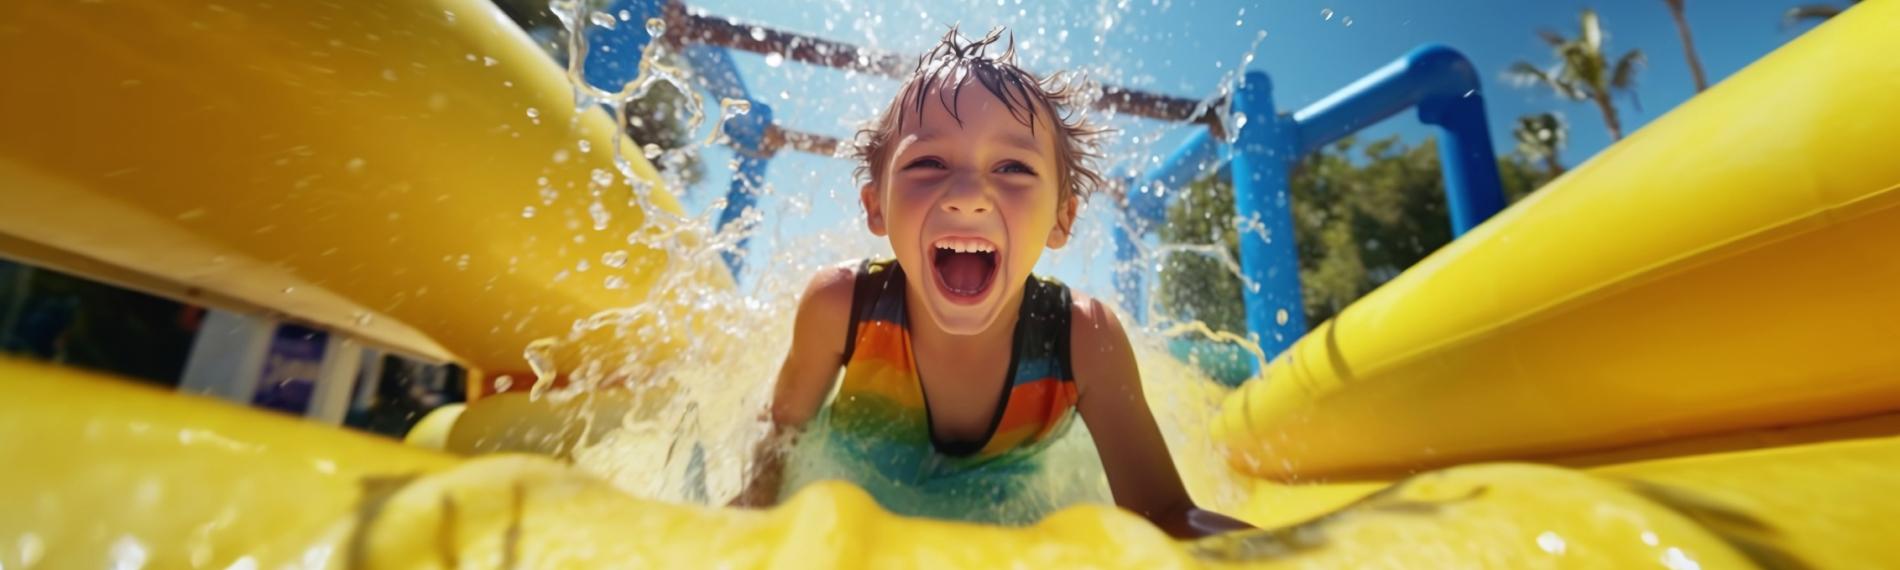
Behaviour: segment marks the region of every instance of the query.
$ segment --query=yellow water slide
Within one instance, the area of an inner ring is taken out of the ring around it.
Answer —
[[[1900,302],[1879,293],[1898,278],[1900,168],[1880,144],[1895,128],[1899,1],[1877,0],[1857,7],[1724,82],[1486,224],[1320,327],[1228,400],[1216,433],[1237,468],[1262,477],[1238,515],[1268,529],[1191,543],[1172,542],[1134,515],[1103,507],[1074,507],[1024,529],[892,517],[852,487],[819,484],[770,512],[707,509],[640,501],[551,460],[526,455],[467,459],[68,370],[0,360],[0,564],[6,568],[157,567],[232,568],[1110,566],[1161,567],[1876,567],[1900,556],[1892,540],[1900,475],[1895,352],[1878,344],[1900,328]],[[592,170],[606,168],[611,122],[595,111],[576,117],[564,78],[509,22],[480,0],[424,0],[379,4],[167,0],[139,3],[0,3],[0,61],[16,81],[0,82],[0,253],[205,303],[283,313],[377,342],[493,370],[519,369],[521,347],[592,310],[640,302],[663,255],[641,250],[624,290],[554,274],[621,248],[644,214],[614,201],[609,229],[583,236]],[[1551,459],[1576,468],[1506,463],[1417,470],[1480,459]],[[552,207],[535,200],[541,177],[561,196]]]
[[[426,0],[389,3],[165,0],[149,2],[5,2],[0,11],[0,168],[0,254],[192,302],[303,321],[387,347],[492,372],[525,370],[522,349],[533,339],[564,333],[577,317],[640,302],[667,256],[627,243],[647,214],[628,205],[628,185],[595,183],[602,172],[612,176],[613,120],[598,110],[578,114],[564,73],[493,5],[479,0]],[[629,154],[639,178],[657,180],[653,168],[636,153]],[[603,255],[628,250],[625,268],[603,267]],[[656,191],[652,200],[667,211],[679,210],[671,195]],[[595,201],[606,216],[596,228]]]
[[[1578,459],[1681,453],[1680,439],[1697,438],[1723,449],[1821,434],[1900,434],[1900,294],[1900,165],[1890,145],[1900,125],[1900,1],[1869,2],[1783,47],[1673,110],[1428,258],[1311,331],[1227,401],[1217,434],[1237,468],[1262,476],[1287,479],[1392,473],[1499,458]]]
[[[1900,556],[1890,539],[1893,509],[1871,501],[1900,493],[1893,467],[1900,459],[1900,441],[1882,438],[1630,464],[1584,472],[1523,463],[1464,466],[1412,477],[1329,513],[1264,530],[1189,543],[1174,543],[1137,516],[1103,506],[1074,507],[1025,529],[892,517],[856,488],[834,483],[813,486],[770,512],[710,509],[641,501],[549,459],[524,455],[462,459],[288,418],[66,370],[0,359],[0,451],[10,462],[0,477],[0,562],[11,568],[318,568],[1041,567],[1326,567],[1691,568],[1869,568]],[[1264,510],[1240,513],[1255,521],[1275,521],[1285,513]],[[1325,487],[1287,488],[1288,492],[1325,494]]]

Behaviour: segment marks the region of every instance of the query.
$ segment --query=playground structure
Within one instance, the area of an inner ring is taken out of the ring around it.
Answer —
[[[1249,333],[1269,358],[1306,332],[1296,246],[1291,238],[1268,242],[1266,235],[1293,236],[1292,205],[1287,191],[1297,158],[1406,110],[1416,108],[1420,121],[1440,128],[1447,203],[1454,235],[1461,235],[1502,209],[1504,200],[1484,110],[1481,81],[1467,58],[1446,46],[1429,45],[1418,48],[1348,86],[1296,112],[1282,115],[1275,107],[1267,73],[1247,72],[1232,102],[1224,96],[1193,100],[1103,84],[1093,106],[1101,111],[1190,124],[1197,131],[1160,164],[1139,176],[1117,180],[1122,221],[1113,227],[1119,269],[1115,280],[1122,305],[1140,320],[1147,315],[1140,275],[1128,266],[1139,253],[1134,242],[1162,221],[1169,188],[1179,188],[1204,176],[1224,176],[1234,181],[1238,218],[1259,224],[1264,231],[1239,231],[1242,275],[1257,287],[1243,288]],[[722,230],[754,206],[771,158],[782,149],[835,157],[841,141],[835,137],[793,130],[774,124],[770,105],[752,95],[727,49],[782,55],[788,60],[904,80],[911,64],[900,56],[762,26],[746,25],[663,0],[619,0],[604,7],[605,13],[625,13],[629,22],[660,18],[673,33],[662,37],[684,55],[704,90],[715,97],[746,102],[750,112],[727,120],[723,129],[738,158],[719,224]],[[585,56],[585,78],[597,88],[611,91],[633,80],[639,72],[629,59],[614,54],[641,53],[653,38],[641,29],[591,30],[589,42],[607,49],[590,49]],[[734,273],[741,271],[740,254],[725,257]],[[1232,103],[1231,116],[1219,111]]]
[[[1899,127],[1900,63],[1891,59],[1900,3],[1867,2],[1757,62],[1490,220],[1290,344],[1256,379],[1230,395],[1213,436],[1256,487],[1235,514],[1276,531],[1187,545],[1173,543],[1129,514],[1097,507],[1073,508],[1025,530],[892,518],[852,488],[819,485],[767,514],[643,503],[542,459],[464,459],[41,366],[0,362],[0,453],[22,466],[0,478],[0,505],[31,515],[0,522],[0,541],[41,544],[50,565],[99,566],[133,552],[152,565],[454,566],[454,561],[501,560],[531,565],[1018,564],[1344,566],[1413,559],[1475,565],[1875,566],[1900,554],[1890,542],[1900,450],[1900,357],[1887,346],[1900,305],[1887,284],[1900,282],[1900,170],[1881,143]],[[616,251],[600,239],[577,244],[555,216],[522,217],[516,199],[467,189],[532,186],[537,176],[582,189],[606,156],[574,153],[569,93],[559,71],[480,1],[428,1],[371,11],[291,1],[265,9],[171,0],[99,12],[85,5],[7,4],[0,16],[22,32],[0,35],[9,70],[29,79],[2,85],[0,168],[4,254],[183,297],[276,311],[491,371],[507,369],[534,333],[513,309],[557,326],[594,308],[649,301],[641,268],[666,264],[664,251],[638,250],[626,290],[546,278],[566,265]],[[575,123],[594,148],[608,148],[611,120],[585,109]],[[529,107],[563,128],[492,128],[521,121]],[[352,211],[390,212],[389,224],[334,223]],[[1298,139],[1250,136],[1243,125],[1236,151]],[[653,212],[626,211],[609,223],[626,230]],[[724,266],[694,274],[716,285],[728,279]],[[1567,468],[1472,462],[1532,459]],[[130,87],[147,106],[124,108]],[[394,52],[423,66],[390,65]]]

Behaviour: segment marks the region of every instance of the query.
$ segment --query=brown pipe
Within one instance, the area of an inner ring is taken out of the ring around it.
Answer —
[[[791,60],[902,80],[909,77],[911,70],[904,57],[891,53],[879,52],[840,42],[759,26],[751,26],[671,3],[666,10],[670,28],[679,32],[667,36],[677,42],[682,40],[763,54],[776,53]],[[1161,120],[1202,124],[1221,134],[1222,126],[1215,111],[1225,102],[1224,98],[1205,105],[1197,100],[1151,93],[1122,87],[1103,85],[1101,94],[1092,105],[1095,109]],[[831,139],[831,148],[835,148],[836,139]]]

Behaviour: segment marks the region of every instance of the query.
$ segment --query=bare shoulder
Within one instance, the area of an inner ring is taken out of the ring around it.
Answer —
[[[1070,361],[1081,388],[1086,393],[1091,385],[1123,385],[1140,382],[1131,343],[1119,318],[1111,307],[1097,299],[1075,292],[1071,308],[1071,336]]]
[[[800,313],[815,310],[827,312],[849,311],[856,277],[855,261],[822,268],[813,275],[799,301]]]
[[[1126,333],[1118,317],[1109,305],[1087,295],[1075,292],[1071,305],[1071,340],[1077,347],[1099,344],[1103,341],[1114,341],[1126,344]]]
[[[855,264],[841,264],[821,269],[812,276],[798,302],[794,339],[795,352],[815,351],[821,354],[842,354],[846,330],[849,326],[856,276]]]

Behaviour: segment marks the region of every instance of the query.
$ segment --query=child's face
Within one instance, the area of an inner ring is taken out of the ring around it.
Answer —
[[[950,334],[969,335],[985,331],[1020,300],[1024,283],[1045,247],[1061,247],[1068,238],[1063,228],[1073,222],[1076,201],[1059,199],[1053,129],[1047,108],[1038,111],[1035,130],[1015,118],[998,98],[973,80],[958,93],[937,97],[948,85],[940,85],[932,92],[919,120],[909,116],[894,141],[889,160],[861,192],[871,232],[889,238],[897,259],[911,276],[909,285],[938,325]],[[938,101],[954,101],[961,126]]]

